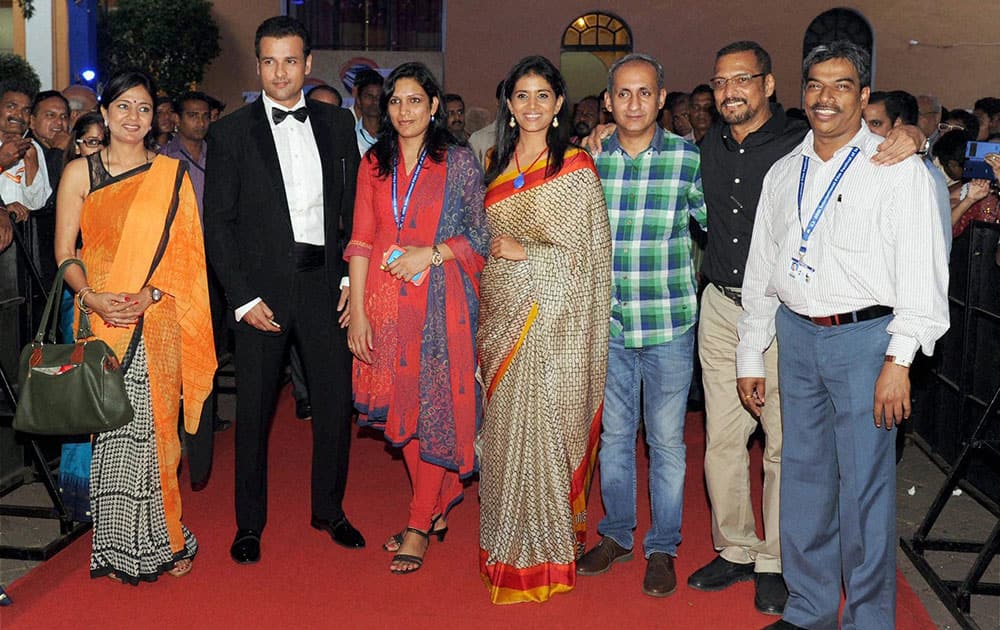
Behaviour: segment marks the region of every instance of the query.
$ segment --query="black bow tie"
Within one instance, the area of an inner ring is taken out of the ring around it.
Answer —
[[[276,125],[281,123],[290,115],[300,122],[305,122],[309,115],[307,107],[302,107],[296,110],[292,111],[283,110],[276,107],[272,107],[272,120]]]

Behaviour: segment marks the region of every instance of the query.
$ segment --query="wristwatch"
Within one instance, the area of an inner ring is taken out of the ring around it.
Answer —
[[[443,257],[436,244],[432,248],[431,264],[434,266],[440,266],[444,263]]]
[[[894,364],[905,368],[909,368],[911,366],[912,362],[901,357],[897,357],[893,355],[885,355],[885,363],[894,363]]]
[[[931,149],[931,138],[926,138],[924,143],[919,150],[916,151],[916,154],[920,156],[924,156],[928,155]]]
[[[150,291],[151,298],[153,303],[158,303],[162,300],[163,296],[163,292],[159,289],[151,286]]]

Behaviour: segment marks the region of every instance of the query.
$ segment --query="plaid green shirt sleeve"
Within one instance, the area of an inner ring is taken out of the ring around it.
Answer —
[[[622,150],[614,134],[595,161],[605,192],[613,243],[613,294],[610,326],[612,336],[624,335],[625,348],[639,348],[665,343],[691,328],[697,320],[697,298],[695,276],[691,258],[691,237],[688,226],[691,217],[704,227],[707,221],[700,171],[700,155],[696,146],[673,134],[657,129],[650,148],[633,158]]]

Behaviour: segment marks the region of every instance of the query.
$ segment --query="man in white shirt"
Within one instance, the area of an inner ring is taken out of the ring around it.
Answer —
[[[744,314],[738,325],[737,385],[744,404],[753,414],[760,414],[766,392],[763,352],[777,336],[783,425],[780,534],[783,576],[790,592],[782,619],[768,628],[837,629],[841,582],[846,587],[843,628],[891,628],[895,626],[895,427],[910,415],[909,366],[918,348],[931,355],[935,342],[948,329],[948,274],[945,245],[931,177],[915,156],[893,166],[876,166],[869,161],[882,139],[870,132],[861,117],[870,93],[870,57],[861,47],[842,41],[814,48],[803,63],[804,103],[812,128],[800,145],[774,165],[764,179],[742,291]]]
[[[11,85],[0,87],[0,173],[0,196],[5,200],[8,211],[17,215],[17,221],[24,221],[28,216],[28,212],[42,208],[52,191],[41,146],[36,142],[25,137],[31,116],[32,96],[23,88]]]
[[[257,67],[263,89],[262,98],[213,124],[207,154],[204,206],[206,250],[234,316],[228,319],[234,331],[237,386],[236,435],[236,512],[238,530],[229,554],[240,564],[259,561],[261,534],[267,520],[267,438],[290,342],[299,349],[310,390],[313,415],[311,527],[328,532],[336,543],[349,548],[364,548],[365,540],[346,518],[342,505],[346,481],[351,422],[351,357],[344,332],[347,294],[339,285],[346,271],[340,230],[350,233],[359,156],[349,112],[324,103],[304,101],[302,86],[312,67],[308,31],[295,18],[280,16],[263,21],[256,33]]]
[[[373,69],[365,67],[355,72],[352,93],[355,99],[351,111],[355,118],[355,130],[359,153],[363,156],[377,140],[381,119],[380,102],[383,90],[383,77]]]

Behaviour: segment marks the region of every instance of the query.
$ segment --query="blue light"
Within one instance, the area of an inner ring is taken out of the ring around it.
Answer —
[[[88,83],[93,81],[95,79],[96,75],[95,71],[90,69],[86,69],[81,72],[81,78]]]

